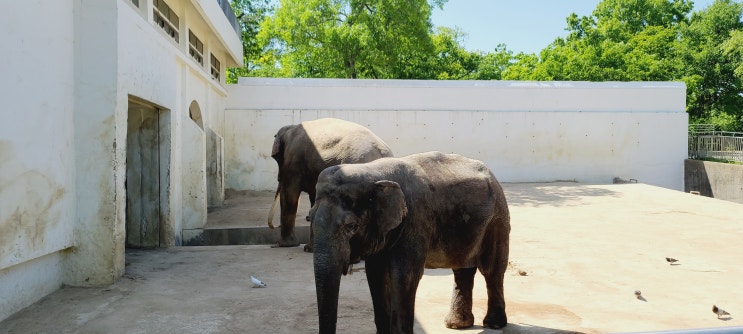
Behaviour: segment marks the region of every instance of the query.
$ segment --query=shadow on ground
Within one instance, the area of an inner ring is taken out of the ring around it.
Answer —
[[[552,183],[504,183],[503,186],[509,205],[526,206],[534,206],[532,207],[547,206],[557,207],[564,206],[572,206],[581,204],[580,199],[584,197],[615,197],[620,196],[619,192],[599,187],[593,187],[589,185],[584,185],[574,182],[556,182]]]

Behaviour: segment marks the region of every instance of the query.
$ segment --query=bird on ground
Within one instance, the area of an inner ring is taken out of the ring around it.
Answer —
[[[713,305],[712,311],[716,314],[717,314],[718,319],[719,319],[723,316],[731,314],[715,305]]]
[[[255,288],[266,287],[268,286],[266,284],[255,277],[254,276],[250,276],[251,280],[254,285]]]
[[[641,291],[639,290],[635,290],[635,292],[634,293],[637,298],[640,298],[641,296]]]
[[[670,263],[671,264],[672,264],[678,261],[678,260],[673,258],[667,257],[666,256],[666,261]]]

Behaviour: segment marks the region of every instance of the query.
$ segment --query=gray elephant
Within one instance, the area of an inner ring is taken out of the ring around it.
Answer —
[[[385,142],[368,129],[356,123],[334,118],[325,118],[282,127],[275,136],[271,155],[276,161],[279,167],[278,178],[279,183],[276,191],[274,203],[269,213],[268,226],[273,229],[273,219],[276,203],[280,201],[281,214],[280,239],[276,245],[281,247],[291,247],[299,245],[294,230],[300,192],[308,193],[311,204],[315,202],[315,187],[319,173],[327,167],[345,163],[362,163],[393,155],[391,150]],[[306,251],[312,251],[311,242],[304,247]]]
[[[475,272],[479,270],[485,278],[488,294],[488,308],[482,326],[499,329],[507,324],[503,286],[509,251],[510,220],[508,207],[501,185],[482,162],[457,155],[428,152],[397,158],[383,158],[369,163],[329,167],[320,174],[317,185],[317,200],[310,213],[314,231],[314,265],[320,333],[335,333],[336,325],[340,278],[348,272],[354,258],[362,257],[365,261],[365,269],[373,303],[377,333],[413,333],[416,290],[425,268],[452,268],[455,282],[450,311],[444,322],[448,328],[466,328],[473,325],[472,292]]]

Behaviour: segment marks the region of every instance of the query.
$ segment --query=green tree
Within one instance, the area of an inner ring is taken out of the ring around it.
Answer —
[[[741,61],[741,34],[743,30],[741,19],[743,4],[728,0],[718,0],[704,10],[693,13],[687,23],[681,26],[681,37],[679,45],[680,60],[685,64],[683,79],[687,86],[687,108],[692,122],[701,122],[712,123],[725,130],[736,131],[743,131],[743,81],[740,75]]]
[[[459,80],[466,79],[475,71],[481,55],[477,53],[469,52],[462,46],[462,42],[466,35],[461,30],[444,27],[437,27],[435,32],[432,36],[433,48],[433,52],[424,56],[425,61],[423,66],[419,67],[416,74],[412,76],[419,79]]]
[[[257,37],[263,48],[263,54],[258,63],[264,73],[285,77],[375,78],[416,78],[426,59],[435,50],[431,35],[432,27],[430,16],[433,5],[441,7],[446,0],[415,0],[405,1],[383,0],[282,0],[274,15],[264,19]]]
[[[513,52],[508,50],[506,44],[498,44],[493,51],[492,51],[480,56],[475,71],[467,79],[480,80],[499,80],[504,79],[505,74],[517,59],[513,56]]]
[[[673,80],[677,75],[679,65],[673,52],[678,35],[678,27],[686,18],[692,7],[689,0],[603,0],[590,16],[579,17],[574,13],[567,18],[568,37],[557,39],[540,53],[540,59],[530,79],[545,80],[586,80],[590,81]]]
[[[731,64],[734,68],[734,73],[738,80],[743,80],[743,31],[739,30],[735,30],[730,33],[730,38],[723,42],[722,46],[723,54]]]
[[[264,18],[274,11],[270,0],[232,0],[230,4],[237,17],[238,22],[241,28],[241,37],[243,48],[244,67],[235,68],[228,68],[226,80],[229,83],[236,83],[238,78],[244,76],[255,76],[255,72],[259,70],[258,65],[259,60],[263,55],[263,49],[256,37],[258,33],[260,25]]]
[[[692,122],[710,122],[728,130],[743,130],[743,87],[741,79],[743,72],[743,34],[741,30],[741,3],[730,0],[717,0],[706,9],[692,13],[692,2],[688,0],[604,0],[598,4],[592,15],[579,17],[574,13],[567,18],[567,37],[557,39],[537,55],[516,55],[514,64],[508,67],[504,75],[505,79],[534,80],[642,81],[684,81],[687,86],[687,110]]]

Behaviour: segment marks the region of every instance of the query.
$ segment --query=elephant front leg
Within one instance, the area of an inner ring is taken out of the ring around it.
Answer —
[[[474,282],[474,278],[477,268],[464,268],[460,269],[453,269],[455,284],[452,296],[450,310],[444,321],[447,328],[459,329],[471,327],[474,323],[474,317],[472,311],[472,293]]]
[[[423,265],[417,266],[417,263],[424,263],[423,258],[418,261],[403,261],[392,264],[390,270],[390,324],[389,322],[390,333],[413,333],[415,317],[414,318],[415,302],[417,288],[423,273]],[[397,254],[398,259],[409,255],[402,253],[405,255]]]
[[[365,259],[365,270],[374,308],[374,319],[378,334],[390,333],[390,299],[389,274],[387,265],[384,261],[380,261],[379,256],[372,256]]]
[[[280,201],[281,207],[281,215],[280,238],[276,245],[279,247],[295,247],[299,245],[298,241],[295,234],[295,222],[299,199],[300,191],[296,186],[283,186],[282,184],[281,189]]]

